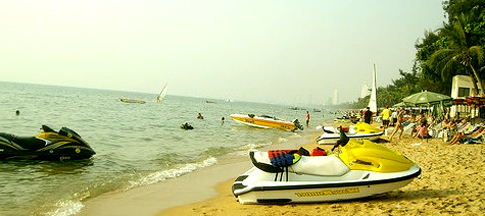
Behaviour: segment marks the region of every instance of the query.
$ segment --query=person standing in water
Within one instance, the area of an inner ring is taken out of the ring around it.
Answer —
[[[306,126],[308,127],[310,119],[310,116],[309,111],[306,111],[306,119],[305,117],[306,121]]]

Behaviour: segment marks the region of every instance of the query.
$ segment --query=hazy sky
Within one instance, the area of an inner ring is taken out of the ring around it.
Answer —
[[[354,101],[360,96],[362,83],[371,84],[374,62],[377,68],[377,86],[386,86],[399,77],[399,69],[410,72],[415,53],[414,43],[424,36],[425,30],[435,30],[440,27],[445,19],[441,1],[437,0],[171,0],[0,0],[0,81],[20,82],[153,93],[157,94],[166,82],[170,85],[168,94],[199,97],[288,104],[323,104],[338,89],[341,102]]]

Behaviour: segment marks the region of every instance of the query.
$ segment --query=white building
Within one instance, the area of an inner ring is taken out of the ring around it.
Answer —
[[[338,89],[335,89],[333,94],[333,98],[332,105],[337,105],[339,101]]]
[[[473,87],[474,89],[473,81],[471,77],[467,75],[457,75],[453,77],[452,82],[451,97],[455,99],[457,98],[461,98],[463,99],[470,96],[474,96],[474,94]],[[452,106],[450,111],[450,115],[453,116],[458,112],[463,113],[471,113],[472,117],[476,116],[478,111],[479,110],[471,110],[470,106],[465,106],[455,105],[453,106]]]

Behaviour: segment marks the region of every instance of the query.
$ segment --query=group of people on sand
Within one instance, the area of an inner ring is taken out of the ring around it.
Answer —
[[[394,123],[394,130],[392,132],[389,136],[390,143],[395,136],[402,138],[405,131],[409,130],[409,136],[413,138],[433,138],[431,137],[442,138],[446,142],[451,145],[459,143],[481,143],[484,135],[485,135],[485,129],[484,125],[480,123],[476,124],[472,124],[470,118],[460,118],[460,113],[458,112],[452,117],[450,117],[450,110],[446,108],[446,113],[442,116],[436,118],[432,115],[428,115],[424,112],[418,113],[414,113],[411,111],[407,111],[403,108],[400,108],[393,112],[389,110],[389,106],[386,105],[385,109],[380,114],[382,117],[382,129],[386,131],[386,136],[388,127]],[[395,114],[396,119],[395,123],[393,119]]]
[[[392,141],[392,139],[399,131],[399,138],[401,138],[404,133],[404,127],[409,125],[411,129],[409,135],[414,138],[429,138],[430,136],[428,131],[428,127],[435,121],[433,115],[426,116],[426,115],[423,111],[417,115],[411,112],[407,113],[404,108],[400,108],[395,111],[395,113],[390,111],[387,104],[386,107],[381,114],[383,121],[383,127],[386,132],[392,118],[393,126],[394,124],[394,129],[392,133],[389,137],[389,141]],[[395,115],[395,121],[393,120]]]
[[[483,136],[485,132],[484,129],[485,129],[482,123],[474,124],[471,123],[471,119],[466,118],[461,120],[458,113],[454,118],[445,119],[443,122],[443,126],[448,131],[447,135],[446,140],[450,142],[447,144],[453,145],[459,143],[483,143]]]

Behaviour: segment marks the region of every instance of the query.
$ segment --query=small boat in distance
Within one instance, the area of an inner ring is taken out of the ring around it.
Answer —
[[[142,104],[146,103],[146,102],[140,99],[131,99],[122,97],[121,99],[120,97],[120,101],[122,102],[129,103],[137,103]]]
[[[239,123],[255,127],[264,128],[275,128],[279,129],[284,130],[294,131],[298,129],[303,130],[303,128],[300,124],[298,120],[299,119],[295,119],[291,122],[283,119],[278,119],[278,118],[265,115],[257,116],[253,114],[244,115],[242,114],[231,114],[230,117],[235,121]]]
[[[165,85],[157,96],[155,100],[155,102],[161,102],[167,94],[167,88],[168,84],[165,84]]]

